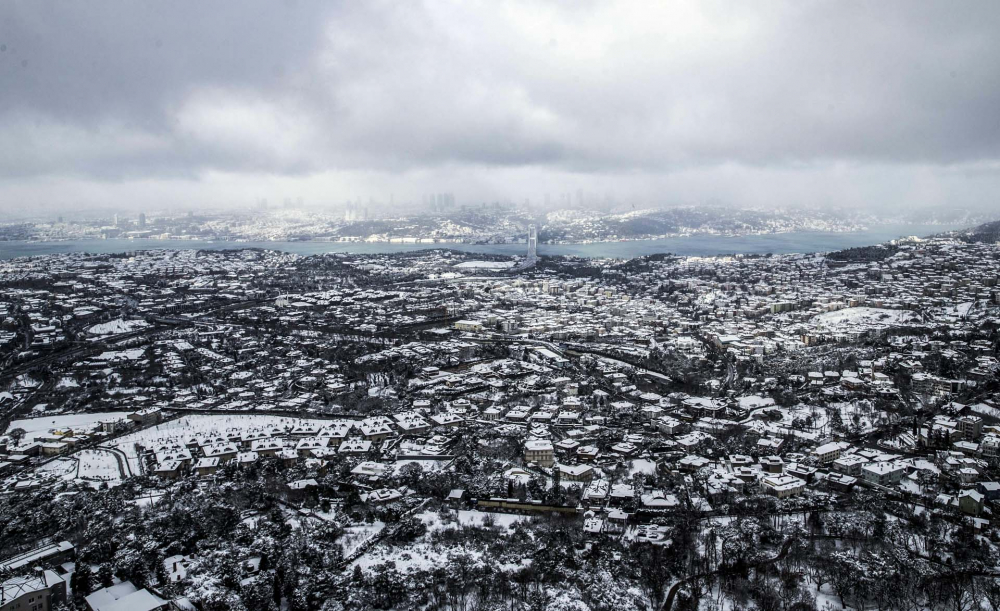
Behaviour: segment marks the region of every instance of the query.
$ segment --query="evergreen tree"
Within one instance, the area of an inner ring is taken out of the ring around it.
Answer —
[[[102,587],[109,587],[113,585],[114,574],[110,564],[102,564],[99,568],[97,574],[97,579],[101,586]]]
[[[92,592],[94,588],[94,575],[91,566],[85,562],[81,562],[77,564],[76,570],[72,574],[70,581],[70,587],[74,596],[80,598],[84,597]]]

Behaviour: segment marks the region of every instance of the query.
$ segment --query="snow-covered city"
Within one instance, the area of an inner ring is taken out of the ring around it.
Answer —
[[[214,0],[207,2],[0,0],[0,611],[1000,611],[1000,4],[996,0],[760,1],[497,0]]]

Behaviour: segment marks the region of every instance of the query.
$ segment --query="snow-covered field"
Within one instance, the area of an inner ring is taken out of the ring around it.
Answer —
[[[859,325],[882,327],[900,324],[919,322],[920,318],[915,312],[904,310],[897,310],[866,307],[855,307],[819,314],[811,319],[813,323],[833,329],[842,330],[856,330]]]
[[[874,430],[874,425],[873,420],[877,419],[879,413],[869,408],[865,407],[864,403],[858,404],[843,402],[838,402],[828,406],[833,409],[839,409],[842,421],[845,427],[850,428],[856,424],[859,433],[866,433]]]
[[[68,388],[76,388],[80,386],[73,378],[69,377],[64,377],[59,380],[56,387],[57,389]]]
[[[85,481],[95,487],[105,482],[112,487],[121,483],[120,473],[117,462],[109,451],[89,449],[76,453],[69,457],[55,459],[38,468],[37,472],[41,477],[68,480],[78,479]]]
[[[775,412],[780,414],[781,420],[759,419],[751,417],[743,421],[751,428],[761,434],[780,436],[790,434],[800,438],[814,440],[828,433],[828,418],[825,410],[802,404],[789,408],[771,405],[764,409],[768,412]],[[801,428],[794,428],[793,423],[797,418],[804,422]],[[807,418],[812,418],[812,425],[805,424]]]
[[[97,324],[90,327],[87,331],[93,335],[108,335],[126,333],[134,331],[148,326],[147,322],[143,320],[132,320],[117,319]]]
[[[450,463],[448,461],[426,460],[408,459],[406,460],[397,460],[394,464],[394,472],[398,474],[403,467],[409,464],[415,464],[421,467],[424,472],[436,471],[440,470]]]
[[[366,568],[389,561],[395,562],[397,569],[403,572],[443,566],[455,549],[446,546],[432,545],[420,540],[403,548],[381,545],[374,548],[357,559],[353,564]],[[527,516],[489,513],[465,510],[449,514],[448,521],[443,521],[437,512],[424,512],[414,516],[426,523],[429,531],[451,528],[456,528],[459,524],[482,526],[487,519],[492,519],[496,526],[509,529],[519,521],[531,519]],[[481,561],[481,555],[473,553],[473,557]],[[503,564],[505,569],[517,568]]]
[[[37,469],[37,473],[42,476],[68,480],[75,478],[77,473],[77,462],[68,458],[60,458],[49,462]]]
[[[514,262],[510,261],[468,261],[456,265],[453,267],[464,269],[472,268],[483,269],[508,269],[514,266]]]
[[[127,412],[99,412],[97,413],[74,414],[33,418],[16,420],[11,423],[7,430],[8,431],[18,428],[25,430],[25,441],[31,441],[35,436],[48,434],[52,430],[64,430],[68,428],[73,429],[75,433],[81,431],[85,432],[95,429],[100,421],[126,419]]]
[[[371,538],[379,534],[385,528],[385,524],[379,520],[371,524],[364,524],[346,527],[345,532],[339,541],[343,549],[345,556],[353,553],[362,545]]]
[[[773,398],[767,397],[763,397],[756,395],[750,395],[748,396],[743,396],[738,398],[738,401],[741,408],[749,410],[764,407],[774,406],[775,402]]]
[[[436,512],[424,512],[414,516],[426,524],[429,530],[439,530],[456,527],[460,525],[467,526],[483,526],[488,516],[496,526],[503,527],[509,529],[517,522],[530,519],[529,516],[503,513],[491,513],[473,510],[460,510],[455,514],[451,514],[452,521],[442,521],[440,515]]]
[[[629,473],[630,477],[636,473],[650,474],[649,475],[655,474],[656,470],[656,462],[646,459],[636,459],[631,461],[630,466]]]
[[[96,449],[87,449],[72,455],[79,461],[78,478],[99,483],[104,482],[114,485],[120,482],[121,476],[117,460],[110,451]]]

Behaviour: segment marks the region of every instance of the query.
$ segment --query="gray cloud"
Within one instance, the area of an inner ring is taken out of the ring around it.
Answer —
[[[930,204],[951,200],[994,202],[1000,176],[1000,8],[995,2],[838,2],[708,3],[366,2],[102,2],[33,0],[0,4],[0,210],[18,200],[71,199],[84,192],[109,201],[141,196],[144,188],[192,200],[235,201],[273,187],[334,199],[367,193],[417,193],[445,182],[478,197],[536,195],[568,185],[627,191],[648,199],[765,199],[769,191],[781,203],[828,200],[859,205],[909,197]],[[920,192],[900,186],[923,184]]]

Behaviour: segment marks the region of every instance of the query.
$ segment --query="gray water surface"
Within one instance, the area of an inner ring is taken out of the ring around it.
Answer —
[[[539,255],[569,255],[593,258],[627,258],[660,253],[671,253],[688,256],[709,256],[721,254],[775,254],[825,252],[880,243],[903,236],[924,236],[962,227],[951,225],[898,224],[873,226],[867,230],[852,232],[797,231],[793,232],[733,237],[706,235],[630,241],[577,244],[539,244]],[[83,252],[104,254],[153,249],[208,249],[212,250],[262,248],[304,255],[341,252],[361,254],[407,252],[436,248],[447,248],[468,252],[505,255],[523,255],[527,249],[526,244],[453,244],[356,243],[312,241],[210,241],[194,240],[110,239],[106,240],[76,240],[41,242],[12,241],[0,243],[0,259],[74,252]]]

